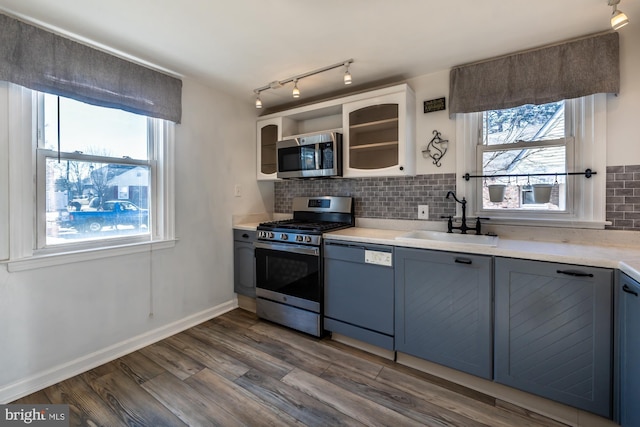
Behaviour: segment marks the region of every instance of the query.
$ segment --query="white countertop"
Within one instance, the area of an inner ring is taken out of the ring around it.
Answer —
[[[250,231],[256,231],[257,227],[260,223],[258,222],[254,222],[256,223],[248,223],[234,224],[233,227],[234,229]]]

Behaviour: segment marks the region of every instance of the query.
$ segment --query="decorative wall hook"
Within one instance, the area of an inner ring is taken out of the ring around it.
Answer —
[[[427,146],[427,148],[422,151],[424,157],[425,153],[428,156],[432,159],[434,164],[438,167],[442,166],[440,162],[446,153],[448,149],[448,140],[441,139],[441,133],[435,129],[433,132],[434,136]]]

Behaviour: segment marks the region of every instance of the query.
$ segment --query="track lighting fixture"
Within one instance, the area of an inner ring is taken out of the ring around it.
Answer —
[[[346,70],[343,76],[344,85],[348,85],[352,83],[352,78],[349,69],[349,65],[355,61],[352,58],[344,61],[294,76],[281,80],[274,81],[261,87],[254,89],[254,93],[256,94],[256,99],[255,104],[256,108],[262,108],[262,102],[260,98],[260,93],[266,90],[273,89],[277,89],[288,83],[294,82],[294,87],[292,91],[292,95],[295,99],[300,97],[300,91],[297,85],[298,81],[303,78],[341,67],[346,67]]]
[[[350,85],[352,82],[352,77],[349,71],[349,62],[345,62],[344,66],[346,67],[346,70],[343,77],[344,83],[346,85]]]
[[[610,22],[611,22],[611,26],[615,31],[623,27],[629,23],[628,18],[625,13],[617,9],[617,6],[620,2],[620,0],[608,0],[608,5],[613,7],[613,11]]]
[[[257,109],[261,109],[262,107],[262,102],[260,98],[260,93],[259,91],[255,91],[256,95],[255,106]]]
[[[297,83],[298,79],[295,79],[294,82],[294,87],[292,93],[293,98],[299,98],[300,96],[300,91],[297,86]]]

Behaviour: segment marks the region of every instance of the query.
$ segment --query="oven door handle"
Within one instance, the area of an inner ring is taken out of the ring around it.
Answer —
[[[261,249],[273,250],[286,252],[302,254],[306,255],[319,256],[319,247],[309,247],[297,245],[289,244],[264,243],[260,242],[254,242],[254,247]]]

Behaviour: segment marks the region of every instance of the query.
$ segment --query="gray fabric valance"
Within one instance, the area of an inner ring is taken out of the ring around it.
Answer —
[[[540,104],[579,97],[599,93],[618,93],[620,76],[619,67],[619,40],[618,33],[613,32],[513,54],[472,64],[455,67],[450,71],[450,117],[456,114],[510,108],[527,104]]]
[[[120,109],[135,113],[180,123],[182,110],[181,101],[182,84],[181,80],[117,57],[17,20],[0,13],[0,80],[11,82],[31,89],[71,98],[95,105]]]

